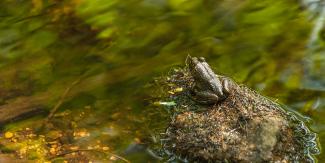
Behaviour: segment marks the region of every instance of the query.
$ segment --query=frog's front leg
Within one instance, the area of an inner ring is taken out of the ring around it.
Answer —
[[[193,99],[198,102],[202,104],[213,104],[218,103],[221,99],[222,101],[223,97],[219,97],[218,95],[213,93],[214,92],[208,91],[199,91],[195,89],[193,91],[194,94]]]
[[[230,90],[231,80],[229,78],[225,77],[220,77],[219,79],[221,80],[222,88],[222,90],[224,94],[222,95],[227,96],[229,94]]]

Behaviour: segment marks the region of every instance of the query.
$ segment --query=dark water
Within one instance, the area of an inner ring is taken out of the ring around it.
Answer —
[[[184,65],[185,58],[189,54],[193,56],[204,56],[218,73],[234,78],[238,82],[243,83],[267,96],[272,98],[305,116],[311,130],[318,133],[320,145],[325,146],[325,29],[323,25],[325,13],[319,2],[314,6],[307,3],[294,0],[249,0],[245,1],[237,0],[224,1],[204,0],[131,0],[127,1],[113,0],[78,0],[68,1],[50,0],[46,1],[38,0],[29,1],[13,0],[0,1],[0,104],[9,103],[20,97],[34,98],[45,97],[38,103],[50,111],[58,101],[65,90],[77,80],[81,80],[71,90],[60,107],[58,113],[69,111],[70,115],[78,115],[86,111],[82,117],[71,117],[70,121],[77,123],[79,127],[88,131],[90,136],[77,143],[94,145],[99,140],[114,152],[136,162],[155,160],[143,147],[134,147],[142,138],[155,139],[152,135],[166,125],[169,119],[153,110],[158,108],[151,106],[148,84],[157,76],[165,75],[174,66]],[[37,117],[4,126],[7,131],[23,127],[32,127],[45,117]],[[322,152],[318,157],[319,162],[325,162],[325,156]]]

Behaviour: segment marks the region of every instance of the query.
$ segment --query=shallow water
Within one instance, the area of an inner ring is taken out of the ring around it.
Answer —
[[[322,9],[309,7],[305,3],[294,1],[271,0],[259,1],[255,0],[241,1],[237,0],[225,1],[195,0],[191,1],[181,0],[131,0],[127,1],[109,0],[88,1],[84,0],[63,1],[51,0],[47,1],[37,0],[30,1],[6,0],[0,2],[0,103],[4,104],[12,102],[19,97],[35,98],[44,97],[39,105],[49,110],[53,108],[67,88],[71,87],[69,94],[65,97],[58,113],[67,112],[71,115],[68,121],[78,123],[78,128],[87,130],[89,136],[75,142],[80,145],[95,145],[99,140],[114,152],[134,162],[152,161],[156,160],[142,147],[135,146],[140,140],[146,143],[155,139],[153,134],[161,130],[169,120],[162,110],[160,115],[151,104],[154,100],[150,98],[149,84],[158,76],[166,75],[172,67],[183,66],[187,55],[204,56],[218,73],[234,78],[237,82],[241,82],[296,111],[305,117],[311,130],[318,133],[320,145],[325,146],[325,65],[324,28],[321,22]],[[14,130],[21,127],[32,127],[46,116],[40,116],[6,125],[3,130]],[[325,162],[325,156],[322,152],[318,157],[319,162]],[[73,87],[75,80],[81,80]]]

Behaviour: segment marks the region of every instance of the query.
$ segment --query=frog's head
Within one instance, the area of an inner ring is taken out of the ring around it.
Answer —
[[[203,62],[205,62],[205,58],[203,57],[191,57],[189,54],[186,59],[186,64],[190,71],[193,71],[197,65]]]
[[[189,54],[186,59],[186,64],[189,69],[190,69],[190,71],[194,69],[195,67],[199,62],[198,58],[196,57],[191,57]]]

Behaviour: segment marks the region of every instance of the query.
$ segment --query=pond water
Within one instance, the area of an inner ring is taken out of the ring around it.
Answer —
[[[44,108],[49,111],[62,101],[53,119],[59,119],[61,114],[65,114],[62,126],[72,124],[74,130],[87,132],[85,137],[72,142],[79,146],[96,146],[99,142],[103,145],[109,147],[110,151],[134,162],[154,162],[158,160],[151,156],[146,148],[135,144],[145,144],[155,139],[154,133],[159,132],[169,121],[164,112],[152,105],[150,85],[155,77],[166,75],[172,67],[183,66],[187,55],[202,56],[213,66],[216,72],[230,77],[285,105],[289,108],[304,116],[310,129],[318,134],[320,146],[325,146],[325,9],[321,1],[311,3],[307,1],[287,0],[249,0],[245,1],[237,0],[222,1],[206,0],[95,0],[74,0],[70,1],[48,0],[23,1],[19,0],[2,0],[0,7],[0,103]],[[46,114],[37,114],[31,118],[4,125],[2,130],[14,132],[22,128],[33,128],[46,118]],[[322,153],[316,156],[319,162],[325,162],[325,155]],[[68,94],[63,93],[69,88]],[[23,102],[18,100],[24,98]]]

